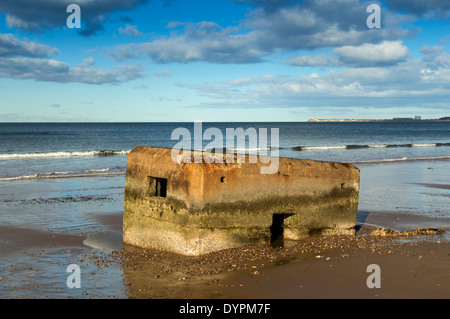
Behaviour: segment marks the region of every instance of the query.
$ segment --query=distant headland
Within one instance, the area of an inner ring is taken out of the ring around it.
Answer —
[[[381,119],[309,119],[308,122],[410,122],[431,121],[450,121],[450,116],[446,117],[442,117],[438,119],[422,119],[421,116],[416,116],[413,118],[403,118]]]

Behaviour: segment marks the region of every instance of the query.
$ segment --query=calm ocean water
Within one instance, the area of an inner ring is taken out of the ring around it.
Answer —
[[[111,175],[125,173],[127,153],[138,145],[172,148],[179,140],[171,140],[172,130],[181,127],[189,129],[193,137],[194,132],[193,123],[0,123],[0,181],[9,181],[32,179]],[[279,153],[281,157],[287,157],[331,161],[360,163],[365,162],[384,162],[446,158],[450,158],[450,122],[422,122],[304,123],[203,123],[203,131],[210,127],[219,128],[225,137],[227,128],[267,128],[269,133],[271,128],[279,128]],[[204,146],[211,141],[204,140]]]

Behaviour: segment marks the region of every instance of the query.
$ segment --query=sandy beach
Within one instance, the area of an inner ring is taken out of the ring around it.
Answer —
[[[2,299],[192,299],[324,299],[328,298],[371,299],[450,299],[450,225],[448,217],[448,183],[444,182],[447,162],[418,162],[399,165],[367,166],[362,169],[362,186],[355,236],[312,237],[297,241],[287,241],[283,248],[272,248],[270,244],[232,249],[197,257],[188,257],[160,251],[139,249],[122,244],[123,190],[125,176],[112,176],[96,179],[95,187],[90,178],[70,178],[24,181],[4,188],[0,232],[0,295]],[[427,228],[445,230],[444,234],[405,236],[370,236],[371,231],[382,228],[392,229],[397,232]],[[67,266],[77,264],[81,270],[81,288],[70,289],[67,285]],[[381,288],[368,288],[366,281],[371,274],[366,270],[371,263],[380,267]],[[432,174],[427,183],[416,184],[415,171],[425,168],[427,173]],[[406,177],[401,180],[387,179],[389,175],[399,171]]]
[[[9,242],[9,248],[1,251],[3,259],[14,258],[15,262],[1,270],[2,298],[95,298],[210,299],[248,299],[369,298],[450,298],[450,244],[445,235],[396,237],[382,237],[369,235],[373,227],[362,225],[354,236],[337,236],[311,237],[300,241],[286,242],[284,248],[274,248],[269,245],[250,246],[213,253],[199,257],[188,257],[175,254],[120,245],[121,213],[98,215],[97,219],[106,230],[88,238],[81,236],[55,234],[2,226],[0,238],[2,243]],[[82,289],[69,289],[63,285],[66,275],[62,270],[69,262],[80,265],[82,271]],[[366,271],[369,264],[378,264],[381,271],[381,288],[368,288],[366,281],[370,273]],[[43,259],[53,259],[55,273],[40,274]],[[379,219],[387,224],[387,213],[365,215],[365,220]],[[50,280],[59,269],[60,283]],[[92,248],[86,244],[103,245],[103,249]],[[32,277],[20,282],[27,274]],[[66,265],[58,265],[63,259]],[[111,245],[106,249],[105,243]]]

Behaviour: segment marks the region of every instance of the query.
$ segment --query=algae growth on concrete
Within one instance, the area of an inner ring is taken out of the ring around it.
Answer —
[[[359,169],[349,164],[285,158],[279,158],[278,171],[273,174],[262,174],[260,169],[268,160],[246,155],[243,163],[222,161],[218,163],[207,159],[212,154],[192,151],[190,156],[203,156],[202,162],[178,163],[172,160],[171,149],[145,147],[139,146],[129,153],[127,167],[123,237],[124,243],[138,247],[158,249],[188,255],[199,255],[224,249],[265,242],[270,243],[282,238],[295,240],[312,235],[340,234],[351,235],[355,233],[359,188]]]

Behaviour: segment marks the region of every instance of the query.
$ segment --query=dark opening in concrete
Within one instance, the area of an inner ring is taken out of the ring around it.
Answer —
[[[271,235],[271,245],[276,248],[285,246],[284,245],[284,220],[288,217],[294,215],[292,214],[273,214],[272,223],[270,227]]]
[[[151,177],[150,175],[149,180],[149,188],[148,188],[150,197],[151,196],[164,197],[165,199],[167,192],[167,179],[163,178]]]

